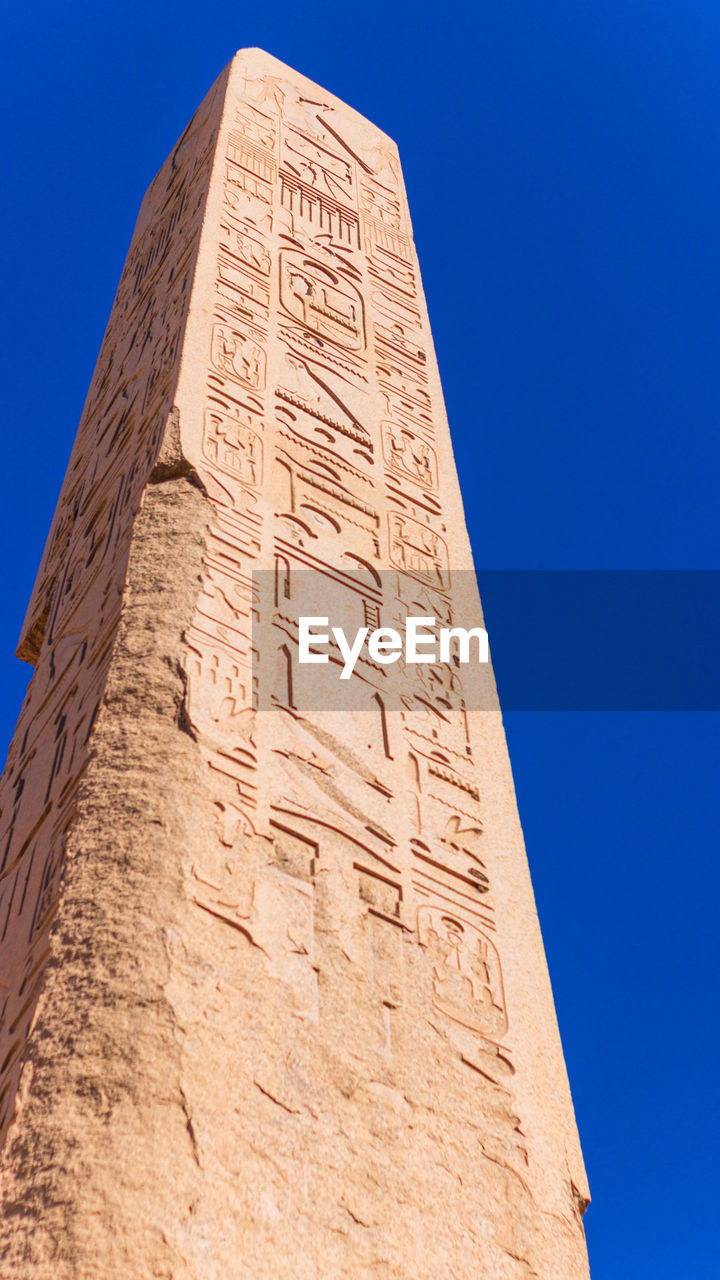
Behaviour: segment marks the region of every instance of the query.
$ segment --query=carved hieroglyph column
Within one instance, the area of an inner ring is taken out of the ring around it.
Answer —
[[[241,51],[207,96],[144,198],[18,650],[36,666],[2,780],[0,866],[2,1280],[223,1280],[370,1276],[574,1280],[588,1275],[581,1216],[588,1194],[498,710],[483,709],[458,666],[419,670],[395,703],[384,692],[383,671],[363,660],[352,679],[353,708],[322,705],[297,660],[300,583],[314,582],[362,626],[419,614],[472,626],[481,616],[397,152],[386,136],[342,103],[262,51]]]

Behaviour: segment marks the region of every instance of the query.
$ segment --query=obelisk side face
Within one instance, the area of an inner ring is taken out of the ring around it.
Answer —
[[[451,626],[482,623],[397,149],[384,134],[323,90],[257,49],[240,52],[200,109],[146,197],[27,621],[25,651],[39,660],[4,784],[15,803],[7,866],[8,1005],[15,1034],[6,1070],[6,1115],[23,1071],[0,1184],[11,1214],[6,1232],[17,1275],[318,1276],[587,1276],[580,1212],[587,1193],[499,715],[478,693],[492,681],[452,668],[407,667],[398,685],[363,655],[345,686],[329,687],[300,661],[303,617],[324,612],[374,629],[427,613]],[[29,1186],[39,1167],[50,1209],[41,1220]],[[343,661],[336,645],[322,678],[338,677]]]

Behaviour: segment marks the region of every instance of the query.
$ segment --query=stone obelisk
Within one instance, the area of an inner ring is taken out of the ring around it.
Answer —
[[[396,146],[385,134],[325,91],[258,49],[240,51],[204,100],[144,198],[23,629],[19,655],[36,665],[2,780],[0,866],[0,1196],[2,1280],[259,1280],[374,1277],[575,1280],[588,1274],[581,1218],[588,1195],[499,712],[472,702],[459,668],[421,669],[395,704],[383,694],[382,671],[361,663],[350,682],[359,699],[352,710],[319,706],[298,662],[299,582],[311,580],[375,627],[406,613],[481,619],[456,475]],[[443,206],[441,233],[459,235]]]

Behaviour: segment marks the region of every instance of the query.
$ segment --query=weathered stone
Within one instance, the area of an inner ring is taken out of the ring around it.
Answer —
[[[491,673],[416,672],[399,703],[385,696],[384,672],[365,663],[352,680],[353,707],[329,707],[296,659],[299,574],[308,574],[373,625],[428,608],[466,627],[482,621],[396,148],[385,135],[323,90],[257,49],[240,52],[209,93],[145,197],[18,649],[36,667],[2,780],[0,866],[1,1275],[8,1280],[220,1280],[373,1276],[571,1280],[588,1275],[581,1219],[587,1191],[498,709],[488,711]]]

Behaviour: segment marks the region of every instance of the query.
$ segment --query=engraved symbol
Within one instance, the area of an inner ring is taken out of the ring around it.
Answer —
[[[301,254],[287,252],[282,255],[281,270],[281,301],[286,310],[306,327],[317,334],[351,350],[360,351],[365,347],[364,310],[361,295],[351,283],[327,267]]]
[[[257,103],[265,103],[272,104],[278,113],[282,113],[285,104],[286,92],[280,88],[280,80],[276,77],[267,75],[257,80],[247,82],[249,88],[249,83],[260,84],[260,91],[255,95]]]
[[[349,404],[346,392],[344,401],[330,384],[331,372],[325,369],[328,380],[322,378],[319,373],[299,357],[287,351],[285,359],[284,379],[286,385],[280,385],[275,389],[279,399],[316,419],[321,423],[344,435],[373,452],[369,434],[358,420]]]
[[[245,484],[258,487],[262,480],[262,440],[249,426],[215,410],[206,410],[203,452],[208,461],[215,467]]]
[[[236,107],[234,115],[234,124],[240,128],[242,134],[246,140],[257,143],[263,148],[271,153],[274,151],[276,136],[276,132],[271,118],[257,108],[248,103],[244,103],[242,111]],[[237,135],[230,134],[231,146]]]
[[[337,237],[342,247],[346,249],[358,248],[360,244],[359,216],[333,195],[318,189],[316,172],[308,166],[297,168],[295,172],[285,169],[281,170],[281,203],[293,219],[298,218],[313,228]]]
[[[276,170],[273,157],[264,146],[259,146],[250,141],[247,136],[237,132],[232,132],[229,137],[227,154],[228,159],[259,178],[270,184],[274,183]]]
[[[434,1007],[456,1022],[495,1041],[500,1041],[508,1028],[499,958],[496,948],[475,926],[444,912],[442,908],[423,906],[418,909],[418,939],[432,959]]]
[[[385,422],[382,427],[385,458],[391,468],[406,477],[428,488],[435,489],[437,485],[437,463],[434,451],[426,442],[406,428],[401,428],[390,422]]]
[[[392,562],[399,568],[421,579],[442,587],[446,587],[448,559],[447,549],[442,539],[428,527],[406,517],[391,512],[388,516],[390,539],[390,554]]]
[[[212,342],[212,363],[219,372],[254,389],[262,389],[265,384],[266,357],[264,352],[257,342],[252,338],[224,325],[215,325],[213,329]]]
[[[325,192],[337,200],[352,200],[352,168],[349,162],[327,150],[303,135],[293,130],[287,138],[286,147],[293,159],[288,159],[288,167],[292,169],[301,181],[309,186],[324,188]]]
[[[248,222],[244,222],[241,230],[227,222],[222,227],[225,245],[233,254],[265,276],[269,276],[271,269],[271,257],[269,251],[250,234],[250,228],[255,229],[255,224]]]
[[[400,201],[396,193],[376,181],[371,184],[366,181],[363,185],[362,194],[362,203],[364,211],[380,223],[396,231],[400,230],[402,219]]]

